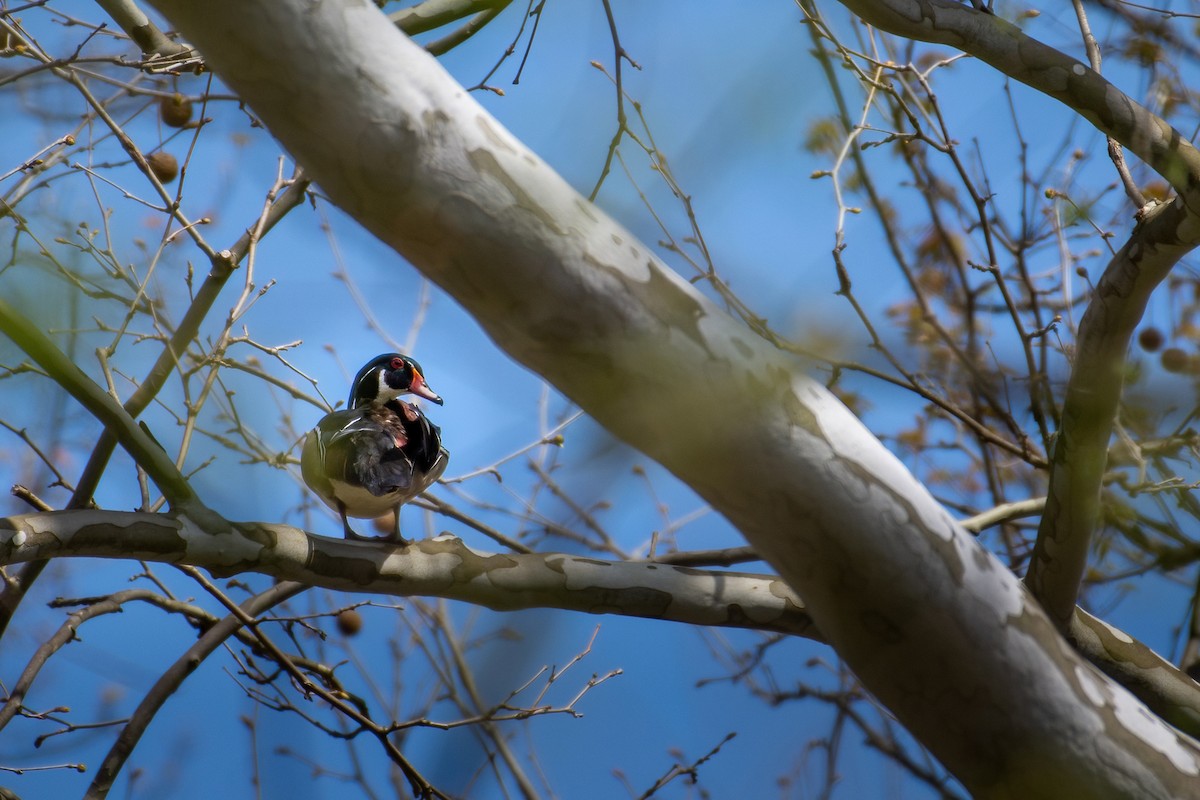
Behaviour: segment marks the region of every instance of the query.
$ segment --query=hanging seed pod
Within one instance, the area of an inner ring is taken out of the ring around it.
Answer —
[[[183,128],[189,123],[193,115],[193,106],[191,101],[180,94],[176,93],[171,96],[161,98],[159,105],[161,119],[165,125],[175,128]]]
[[[163,184],[168,184],[176,178],[179,172],[178,160],[172,155],[164,151],[158,151],[148,156],[147,161],[152,172]]]

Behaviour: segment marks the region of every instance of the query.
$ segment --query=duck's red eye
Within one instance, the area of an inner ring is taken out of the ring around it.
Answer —
[[[391,360],[390,366],[392,370],[397,370],[402,369],[404,365],[403,359],[396,357]]]

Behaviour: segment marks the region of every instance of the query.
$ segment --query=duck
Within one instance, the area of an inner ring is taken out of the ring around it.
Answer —
[[[397,353],[385,353],[364,364],[353,380],[346,409],[326,414],[306,436],[301,455],[301,474],[306,485],[328,506],[340,515],[346,539],[392,542],[405,547],[410,543],[400,532],[400,506],[419,495],[439,479],[448,465],[449,453],[442,445],[441,432],[416,405],[399,398],[407,394],[416,395],[440,406],[444,400],[430,388],[416,359]],[[348,518],[376,518],[394,510],[395,529],[383,538],[360,535],[351,528]]]

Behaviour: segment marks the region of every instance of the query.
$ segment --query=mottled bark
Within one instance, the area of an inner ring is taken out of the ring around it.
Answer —
[[[248,572],[335,590],[402,597],[433,596],[463,601],[501,611],[542,608],[621,615],[710,626],[749,628],[821,639],[796,595],[775,576],[696,569],[644,562],[616,562],[556,553],[499,554],[476,551],[450,535],[413,543],[410,547],[318,537],[288,525],[259,523],[228,524],[220,529],[202,528],[185,516],[88,510],[32,514],[0,519],[0,563],[8,564],[58,557],[100,557],[193,565],[222,578]]]

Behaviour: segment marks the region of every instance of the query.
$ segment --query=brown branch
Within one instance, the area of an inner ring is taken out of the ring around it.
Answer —
[[[244,617],[238,614],[230,614],[206,632],[173,663],[159,678],[143,699],[102,762],[85,795],[86,800],[95,800],[106,797],[120,771],[149,725],[163,705],[200,663],[244,625]],[[252,618],[309,588],[301,583],[285,582],[276,585],[264,592],[243,602],[239,608],[242,614]]]
[[[71,613],[55,633],[43,641],[31,657],[29,663],[9,690],[4,704],[0,709],[0,729],[4,728],[21,709],[25,697],[41,669],[54,653],[75,639],[77,629],[89,619],[108,614],[121,612],[124,603],[133,600],[150,598],[154,593],[142,588],[118,593]]]
[[[389,738],[390,729],[376,723],[352,702],[347,702],[344,692],[334,693],[310,680],[275,643],[261,631],[255,616],[238,605],[193,567],[187,565],[178,567],[225,606],[232,616],[238,619],[253,635],[264,652],[283,670],[290,675],[296,686],[307,696],[316,695],[340,713],[374,733],[390,759],[399,767],[409,781],[414,797],[450,800],[420,774]]]
[[[1137,209],[1142,209],[1146,204],[1146,200],[1136,183],[1125,161],[1120,143],[1110,136],[1107,140],[1109,154],[1127,195]],[[1082,0],[1072,0],[1083,38],[1091,68],[1099,74],[1101,68],[1101,50],[1092,32]]]

